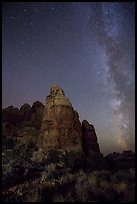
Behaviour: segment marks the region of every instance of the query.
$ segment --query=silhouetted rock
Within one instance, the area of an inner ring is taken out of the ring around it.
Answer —
[[[70,151],[80,151],[86,153],[87,156],[90,151],[100,153],[99,147],[95,130],[93,125],[90,125],[85,119],[81,124],[78,113],[74,110],[72,105],[68,98],[66,97],[64,92],[62,88],[58,87],[57,85],[53,85],[50,90],[50,94],[46,97],[45,107],[41,102],[37,101],[33,103],[32,107],[28,104],[23,104],[20,108],[20,110],[11,106],[7,108],[2,110],[3,116],[3,135],[12,139],[15,135],[15,139],[17,138],[17,144],[23,144],[27,146],[33,147],[37,146],[37,148],[42,150],[38,154],[38,158],[40,158],[40,155],[44,155],[43,153],[50,149],[54,149]],[[11,140],[5,140],[5,144]]]
[[[27,118],[26,117],[26,121],[28,121],[30,125],[37,128],[38,129],[41,127],[42,121],[44,110],[44,106],[41,102],[37,101],[35,102],[34,102],[29,112],[29,114]]]
[[[28,104],[27,103],[23,104],[20,108],[20,111],[23,119],[24,121],[27,117],[28,118],[31,108],[32,107]]]
[[[81,138],[82,134],[81,123],[80,123],[78,114],[75,112],[69,100],[65,95],[64,91],[56,85],[53,85],[51,89],[50,94],[51,95],[47,96],[45,106],[43,120],[41,131],[41,135],[38,139],[38,143],[41,148],[45,151],[46,151],[51,148],[58,149],[72,150],[76,151],[78,150],[82,151],[81,144]]]
[[[44,105],[40,102],[36,101],[32,106],[32,107],[28,104],[24,103],[20,108],[20,109],[12,107],[14,106],[9,106],[9,107],[2,110],[2,138],[3,148],[6,149],[13,148],[13,146],[24,144],[27,147],[34,148],[36,143],[39,129],[41,127],[43,114],[44,110]]]
[[[37,101],[34,103],[33,103],[32,107],[28,104],[24,103],[20,108],[21,109],[15,108],[12,106],[10,106],[6,108],[2,109],[2,122],[4,123],[8,123],[13,125],[17,125],[21,124],[22,126],[26,126],[37,127],[35,128],[39,129],[42,123],[42,119],[44,110],[44,106],[41,102]]]
[[[86,120],[83,120],[82,123],[82,139],[83,149],[86,154],[89,154],[90,151],[92,151],[100,153],[99,145],[97,141],[97,138],[95,130],[93,125],[89,124]]]
[[[12,107],[14,106],[9,106],[9,107],[2,109],[2,122],[5,122],[13,124],[18,124],[22,119],[20,112],[21,111],[17,108]]]
[[[127,169],[134,168],[135,166],[135,153],[134,153],[130,150],[126,150],[128,151],[124,151],[121,153],[114,152],[110,154],[105,157],[109,165],[110,169],[114,170],[123,169]]]

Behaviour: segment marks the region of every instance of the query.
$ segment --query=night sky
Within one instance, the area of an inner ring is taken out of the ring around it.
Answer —
[[[66,95],[72,103],[74,108],[78,111],[81,120],[86,119],[95,126],[96,131],[101,150],[105,154],[115,151],[122,151],[128,149],[134,150],[135,136],[135,7],[135,3],[131,2],[124,3],[114,2],[107,3],[101,2],[96,3],[90,2],[66,2],[56,3],[52,2],[48,3],[44,2],[30,2],[22,3],[13,2],[9,3],[3,3],[2,15],[2,108],[12,105],[19,108],[25,103],[32,105],[36,100],[40,101],[44,104],[45,99],[49,92],[52,84],[56,83],[64,90]]]

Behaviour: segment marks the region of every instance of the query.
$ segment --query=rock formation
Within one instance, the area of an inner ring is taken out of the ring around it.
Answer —
[[[12,106],[9,106],[9,107],[2,109],[2,122],[4,123],[5,122],[13,124],[18,124],[22,119],[20,112],[20,110],[19,109]]]
[[[42,119],[43,118],[44,106],[41,102],[37,101],[35,102],[34,102],[30,110],[27,119],[26,117],[26,121],[28,121],[30,125],[38,129],[41,127]]]
[[[7,107],[7,108],[2,109],[2,122],[4,123],[8,123],[14,125],[19,125],[30,126],[38,128],[41,126],[44,109],[44,105],[41,102],[37,101],[33,103],[32,107],[28,104],[24,104],[19,108],[21,109],[16,108],[12,106]]]
[[[44,106],[41,102],[37,101],[34,103],[33,103],[32,107],[28,104],[23,104],[19,109],[12,106],[2,109],[2,133],[3,145],[5,148],[10,146],[12,146],[7,144],[11,141],[8,140],[15,140],[11,143],[15,142],[13,143],[16,145],[26,144],[24,145],[29,147],[31,146],[34,147],[37,141],[37,135],[39,134],[39,130],[41,126],[43,115],[44,110]]]
[[[86,120],[83,120],[82,123],[82,143],[84,152],[88,155],[90,151],[92,151],[100,153],[99,145],[97,141],[97,138],[95,130],[93,125],[89,124]]]
[[[46,151],[50,148],[66,150],[71,151],[69,150],[81,151],[82,149],[81,143],[82,131],[81,123],[80,123],[78,113],[73,109],[72,105],[69,100],[65,95],[64,91],[56,85],[53,85],[51,88],[49,97],[48,95],[46,99],[46,100],[42,125],[40,138],[38,138],[38,143],[43,150]]]
[[[23,121],[27,119],[29,115],[31,108],[32,107],[28,104],[27,103],[23,104],[20,108],[20,112],[22,116],[22,119]]]
[[[45,103],[45,107],[41,102],[37,101],[33,103],[32,107],[28,104],[22,105],[20,109],[10,106],[2,110],[3,134],[6,137],[12,136],[19,138],[19,142],[24,144],[29,145],[29,143],[38,150],[37,153],[44,152],[44,153],[51,148],[56,149],[68,151],[77,151],[84,152],[87,156],[91,150],[95,152],[100,153],[99,145],[98,145],[96,133],[93,125],[90,125],[85,119],[81,124],[78,113],[74,110],[72,105],[68,98],[65,95],[64,91],[58,85],[53,85],[51,88],[50,93],[47,97]]]

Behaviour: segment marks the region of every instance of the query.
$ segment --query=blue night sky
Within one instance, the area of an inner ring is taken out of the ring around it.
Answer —
[[[12,105],[19,108],[25,103],[32,105],[36,100],[41,101],[44,105],[46,97],[49,93],[51,85],[55,83],[64,89],[66,95],[70,100],[74,107],[78,112],[81,120],[86,119],[95,126],[101,151],[105,154],[114,151],[122,151],[126,149],[132,149],[134,152],[135,138],[135,2],[96,2],[60,2],[55,3],[39,2],[12,2],[10,3],[3,3],[2,12],[2,104],[3,108]]]

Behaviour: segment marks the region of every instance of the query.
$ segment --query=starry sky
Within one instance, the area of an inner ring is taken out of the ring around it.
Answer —
[[[32,105],[36,100],[41,101],[44,105],[46,96],[48,95],[52,84],[57,84],[64,89],[66,95],[70,100],[73,105],[74,109],[78,111],[81,121],[85,119],[95,126],[101,151],[105,154],[115,151],[120,152],[127,149],[135,150],[135,145],[135,2],[129,2],[69,2],[8,2],[3,4],[2,9],[2,108],[12,105],[19,108],[25,103]]]

